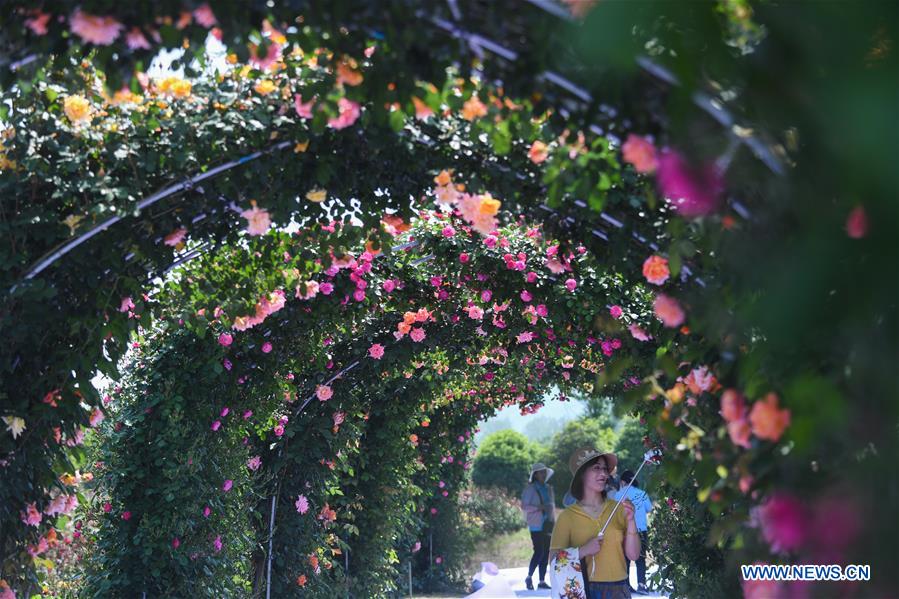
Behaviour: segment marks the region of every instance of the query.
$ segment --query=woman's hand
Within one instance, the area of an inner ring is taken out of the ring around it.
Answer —
[[[621,503],[624,510],[628,522],[634,521],[635,508],[633,504],[630,500],[626,500]]]
[[[579,548],[579,558],[588,557],[596,554],[601,550],[602,542],[599,537],[594,537],[585,544]]]

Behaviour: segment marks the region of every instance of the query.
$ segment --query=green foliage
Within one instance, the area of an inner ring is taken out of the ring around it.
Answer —
[[[617,437],[613,430],[603,426],[599,420],[588,418],[584,418],[568,422],[563,430],[556,434],[545,451],[544,459],[548,466],[554,469],[554,474],[550,482],[554,489],[557,504],[561,505],[562,500],[570,485],[572,478],[568,463],[570,456],[578,449],[584,446],[590,445],[603,452],[612,451],[616,444]]]
[[[228,394],[216,370],[221,354],[187,331],[175,329],[143,346],[116,390],[111,390],[110,410],[98,434],[94,459],[100,465],[90,486],[94,492],[84,515],[90,524],[91,550],[86,554],[88,573],[84,590],[90,596],[133,597],[135,593],[205,597],[242,597],[249,591],[249,574],[244,556],[254,544],[248,508],[252,505],[252,478],[245,464],[250,454],[240,446],[245,427],[226,427],[216,432],[209,429],[222,407],[221,398]],[[234,486],[227,493],[222,487],[229,478]],[[209,517],[203,516],[206,506],[212,511]],[[217,537],[222,542],[221,550],[215,547]]]
[[[492,537],[517,531],[524,527],[525,523],[521,509],[520,498],[509,494],[497,487],[491,488],[472,487],[471,489],[462,493],[459,498],[460,508],[471,526],[477,531],[480,539]]]
[[[620,475],[624,470],[636,471],[640,464],[647,449],[644,440],[648,433],[646,426],[641,424],[638,418],[624,418],[620,429],[617,433],[617,438],[614,447],[614,451],[619,460],[618,470]]]
[[[654,504],[648,534],[650,551],[659,568],[659,573],[653,582],[658,585],[663,584],[669,587],[669,594],[672,599],[689,598],[711,599],[721,597],[735,597],[743,595],[736,578],[727,575],[725,550],[710,542],[709,535],[714,519],[697,499],[695,482],[688,479],[688,483],[676,486],[665,483],[656,488],[652,496]]]
[[[520,494],[526,484],[531,465],[536,461],[541,448],[533,443],[525,436],[515,430],[504,430],[487,435],[479,447],[473,464],[472,482],[479,487],[498,487],[514,495]]]

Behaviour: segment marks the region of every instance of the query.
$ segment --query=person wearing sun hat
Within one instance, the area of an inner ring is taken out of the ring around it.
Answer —
[[[578,501],[562,511],[555,524],[550,543],[550,552],[553,556],[553,597],[564,596],[562,589],[556,589],[556,569],[561,571],[567,568],[568,572],[558,578],[569,584],[570,574],[582,575],[586,599],[625,599],[631,596],[624,556],[635,561],[639,556],[641,547],[634,516],[634,507],[630,501],[624,501],[618,510],[614,510],[615,501],[607,496],[605,485],[615,471],[618,461],[614,453],[599,451],[591,446],[578,448],[569,458],[569,468],[573,476],[568,492]],[[602,538],[599,537],[600,529],[611,518]],[[573,565],[580,561],[580,571]]]
[[[532,578],[535,569],[539,569],[540,581],[537,588],[550,588],[545,579],[549,556],[549,542],[555,518],[554,511],[554,490],[546,484],[552,476],[554,470],[537,461],[531,468],[527,485],[522,494],[521,501],[522,507],[531,536],[533,551],[525,583],[528,590],[534,590]]]

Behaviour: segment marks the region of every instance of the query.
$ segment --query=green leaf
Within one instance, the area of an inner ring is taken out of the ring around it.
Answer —
[[[389,115],[389,123],[392,130],[398,133],[404,128],[405,124],[405,115],[403,111],[399,110],[393,110]]]

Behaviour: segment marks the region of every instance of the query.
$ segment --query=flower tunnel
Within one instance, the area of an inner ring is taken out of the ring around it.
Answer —
[[[660,113],[689,91],[643,75],[621,93],[619,110],[598,102],[569,81],[560,96],[544,79],[524,78],[513,64],[495,65],[481,50],[509,54],[480,37],[474,71],[459,63],[458,39],[473,43],[459,23],[417,13],[445,36],[426,61],[411,58],[423,39],[409,40],[393,27],[408,6],[398,1],[384,14],[302,5],[322,21],[307,23],[297,7],[263,10],[226,2],[186,8],[165,1],[148,15],[95,16],[87,4],[71,14],[54,5],[12,11],[23,33],[3,33],[33,52],[5,68],[0,181],[4,233],[2,385],[0,589],[33,590],[77,551],[90,551],[81,584],[93,595],[384,596],[397,593],[405,571],[440,578],[459,563],[449,538],[477,424],[508,404],[536,413],[548,391],[606,394],[646,425],[646,444],[664,448],[664,489],[702,507],[678,517],[730,573],[753,560],[845,559],[882,565],[893,541],[865,543],[876,531],[858,517],[888,480],[856,493],[845,485],[876,473],[891,445],[889,432],[848,398],[874,408],[889,389],[875,373],[894,348],[895,313],[882,307],[891,283],[870,289],[871,254],[895,252],[848,198],[813,222],[817,207],[797,201],[787,219],[783,200],[798,189],[779,154],[702,102],[688,119],[693,148]],[[185,71],[149,76],[142,71],[160,43],[186,48]],[[796,268],[770,265],[780,234],[795,240]],[[665,574],[682,593],[692,591],[690,565],[671,563]],[[853,303],[871,309],[865,316],[838,318],[826,333],[814,324]],[[769,311],[775,304],[795,321],[788,340]],[[809,290],[834,292],[814,300],[791,286],[797,271]],[[868,209],[888,222],[895,206],[870,202]],[[533,6],[517,18],[540,24],[546,13]],[[804,268],[806,257],[820,252],[830,267]],[[229,48],[214,61],[208,49],[212,37]],[[735,573],[719,593],[736,591]],[[558,39],[537,29],[540,44]],[[251,16],[260,30],[242,29]]]

